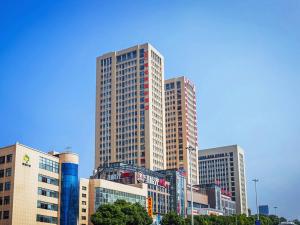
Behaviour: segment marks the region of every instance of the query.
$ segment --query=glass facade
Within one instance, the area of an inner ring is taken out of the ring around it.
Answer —
[[[160,171],[154,171],[147,169],[143,167],[138,167],[134,165],[117,162],[115,163],[111,163],[106,166],[101,168],[101,171],[97,172],[94,176],[96,178],[109,180],[125,184],[131,184],[144,183],[148,185],[148,197],[151,197],[153,201],[153,212],[161,214],[167,213],[170,209],[170,184],[165,174]]]
[[[95,199],[95,209],[97,209],[100,205],[110,203],[116,202],[114,201],[118,200],[125,200],[128,202],[135,203],[139,203],[144,207],[146,207],[146,197],[144,196],[137,195],[124,192],[117,191],[109,189],[98,187],[96,188],[95,189],[96,196]]]
[[[177,174],[176,178],[177,180],[177,188],[176,192],[177,192],[176,196],[177,198],[177,214],[178,212],[181,216],[185,216],[185,212],[186,204],[185,206],[186,196],[186,181],[185,177],[180,174],[178,173],[180,172],[176,172]]]
[[[59,163],[49,159],[42,157],[40,157],[39,164],[39,168],[50,171],[51,172],[58,173],[59,171]]]
[[[61,215],[60,220],[60,224],[63,225],[77,225],[78,214],[79,210],[79,190],[78,169],[78,165],[73,163],[63,163],[61,167],[61,204],[60,213]]]
[[[177,212],[180,216],[185,216],[185,211],[186,205],[185,207],[186,197],[186,179],[184,175],[183,175],[175,169],[169,169],[171,170],[167,170],[159,171],[159,172],[165,175],[168,182],[170,182],[170,188],[169,193],[170,191],[170,199],[168,209],[168,211],[172,211]]]

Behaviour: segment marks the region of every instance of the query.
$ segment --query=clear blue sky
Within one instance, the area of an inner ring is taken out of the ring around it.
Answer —
[[[55,149],[60,151],[69,146],[81,156],[80,176],[90,176],[94,162],[95,71],[95,57],[103,53],[128,47],[139,43],[150,42],[165,56],[165,73],[167,78],[178,75],[187,75],[197,86],[199,137],[201,148],[238,144],[244,148],[246,153],[248,185],[248,198],[250,207],[254,210],[254,194],[252,178],[260,179],[258,186],[260,203],[279,207],[278,212],[282,215],[291,218],[300,217],[300,196],[299,192],[300,180],[300,100],[300,4],[299,0],[203,1],[163,1],[159,0],[143,1],[27,1],[1,0],[0,9],[0,146],[19,142],[45,151]]]

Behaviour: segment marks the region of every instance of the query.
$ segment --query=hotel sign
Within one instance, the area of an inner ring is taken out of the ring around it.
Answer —
[[[165,179],[161,179],[147,175],[142,174],[144,173],[138,172],[137,173],[136,178],[138,182],[143,183],[156,185],[161,186],[167,188],[169,186],[169,182],[165,181]]]

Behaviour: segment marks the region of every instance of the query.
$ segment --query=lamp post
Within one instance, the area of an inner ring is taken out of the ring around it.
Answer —
[[[258,204],[257,189],[257,182],[260,180],[256,179],[251,180],[254,182],[255,186],[255,191],[256,199],[256,203],[257,217],[257,221],[259,221],[259,215]]]
[[[191,200],[191,225],[194,225],[193,209],[193,191],[192,187],[193,189],[192,178],[192,159],[191,161],[192,156],[192,152],[197,150],[191,146],[190,146],[186,148],[189,152],[190,170],[190,184]]]

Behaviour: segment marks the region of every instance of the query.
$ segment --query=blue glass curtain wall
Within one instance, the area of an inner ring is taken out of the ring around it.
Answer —
[[[77,225],[79,206],[79,190],[78,169],[78,165],[73,163],[64,163],[62,164],[61,173],[61,194],[60,223],[62,225]]]

